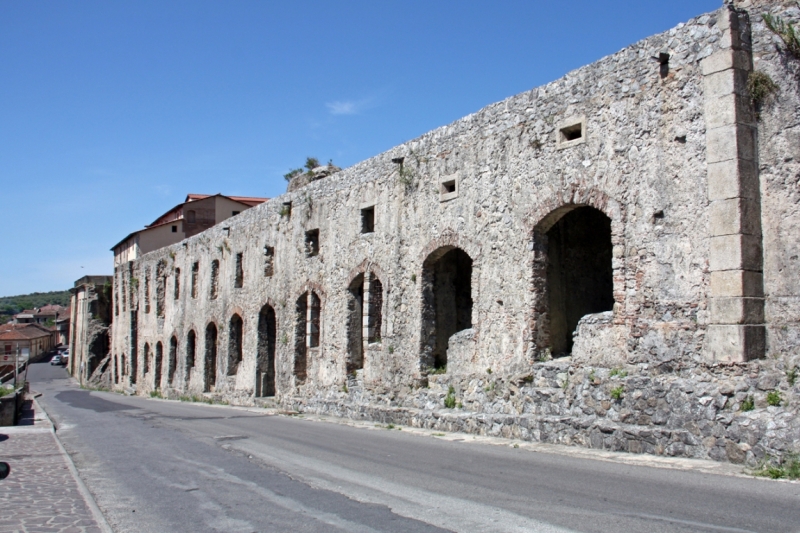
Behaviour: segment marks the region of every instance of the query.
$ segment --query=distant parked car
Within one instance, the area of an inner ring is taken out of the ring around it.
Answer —
[[[59,365],[63,364],[63,361],[61,355],[54,355],[51,360],[50,363],[52,365]]]

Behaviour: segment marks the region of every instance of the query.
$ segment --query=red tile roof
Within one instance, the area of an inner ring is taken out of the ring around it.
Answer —
[[[248,205],[252,207],[263,203],[270,199],[263,197],[254,197],[234,196],[224,195],[220,193],[215,195],[193,194],[188,194],[184,203],[204,199],[213,196],[222,196],[241,203]]]
[[[188,203],[216,196],[224,197],[248,206],[253,207],[269,200],[269,198],[263,197],[255,197],[229,196],[218,193],[214,195],[198,194],[191,193],[187,195],[184,203],[177,205],[166,212],[144,228],[133,232],[129,234],[111,248],[112,251],[135,235],[145,230],[169,224],[183,219],[183,207]]]
[[[13,329],[0,332],[0,341],[24,341],[51,336],[52,332],[48,329],[35,324],[20,324],[16,326],[28,326]]]

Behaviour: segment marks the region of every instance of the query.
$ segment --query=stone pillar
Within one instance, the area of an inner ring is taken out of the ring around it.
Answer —
[[[765,340],[761,225],[757,154],[757,128],[746,85],[752,64],[747,16],[730,8],[722,8],[717,24],[723,32],[721,50],[701,61],[704,84],[707,153],[709,214],[710,318],[704,348],[706,358],[711,361],[740,362],[765,356]]]

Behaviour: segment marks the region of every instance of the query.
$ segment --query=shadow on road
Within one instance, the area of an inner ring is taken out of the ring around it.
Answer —
[[[98,397],[91,395],[89,391],[71,391],[63,391],[56,394],[55,398],[75,408],[91,410],[99,413],[106,412],[132,410],[140,410],[140,408],[120,404],[108,401]]]

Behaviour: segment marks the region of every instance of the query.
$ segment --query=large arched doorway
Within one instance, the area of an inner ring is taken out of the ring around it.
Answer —
[[[269,397],[275,395],[275,361],[276,339],[276,318],[274,309],[269,305],[265,305],[259,313],[258,332],[257,355],[256,388],[256,397]]]
[[[453,334],[472,327],[472,258],[460,248],[443,247],[430,254],[423,264],[422,279],[422,346],[421,363],[424,368],[444,369],[447,364],[448,341]]]
[[[361,273],[354,278],[348,288],[348,302],[347,345],[348,349],[347,368],[348,373],[364,368],[364,362],[365,336],[367,344],[380,343],[382,327],[383,287],[382,283],[374,273]]]
[[[347,297],[348,311],[347,334],[347,351],[348,355],[346,369],[349,374],[355,370],[362,369],[364,356],[363,351],[363,315],[364,293],[365,278],[364,274],[360,274],[353,279],[348,288]]]
[[[548,311],[550,350],[554,357],[571,353],[574,333],[580,319],[585,315],[612,310],[614,302],[612,261],[611,220],[600,210],[587,206],[578,206],[568,211],[546,231],[546,303]]]
[[[209,323],[206,329],[205,338],[205,353],[204,392],[209,392],[213,390],[216,384],[217,362],[217,326],[213,323]]]
[[[305,382],[308,372],[309,354],[312,349],[319,349],[321,337],[321,301],[318,295],[313,291],[308,291],[300,296],[296,302],[295,309],[295,349],[294,374],[298,384]]]

